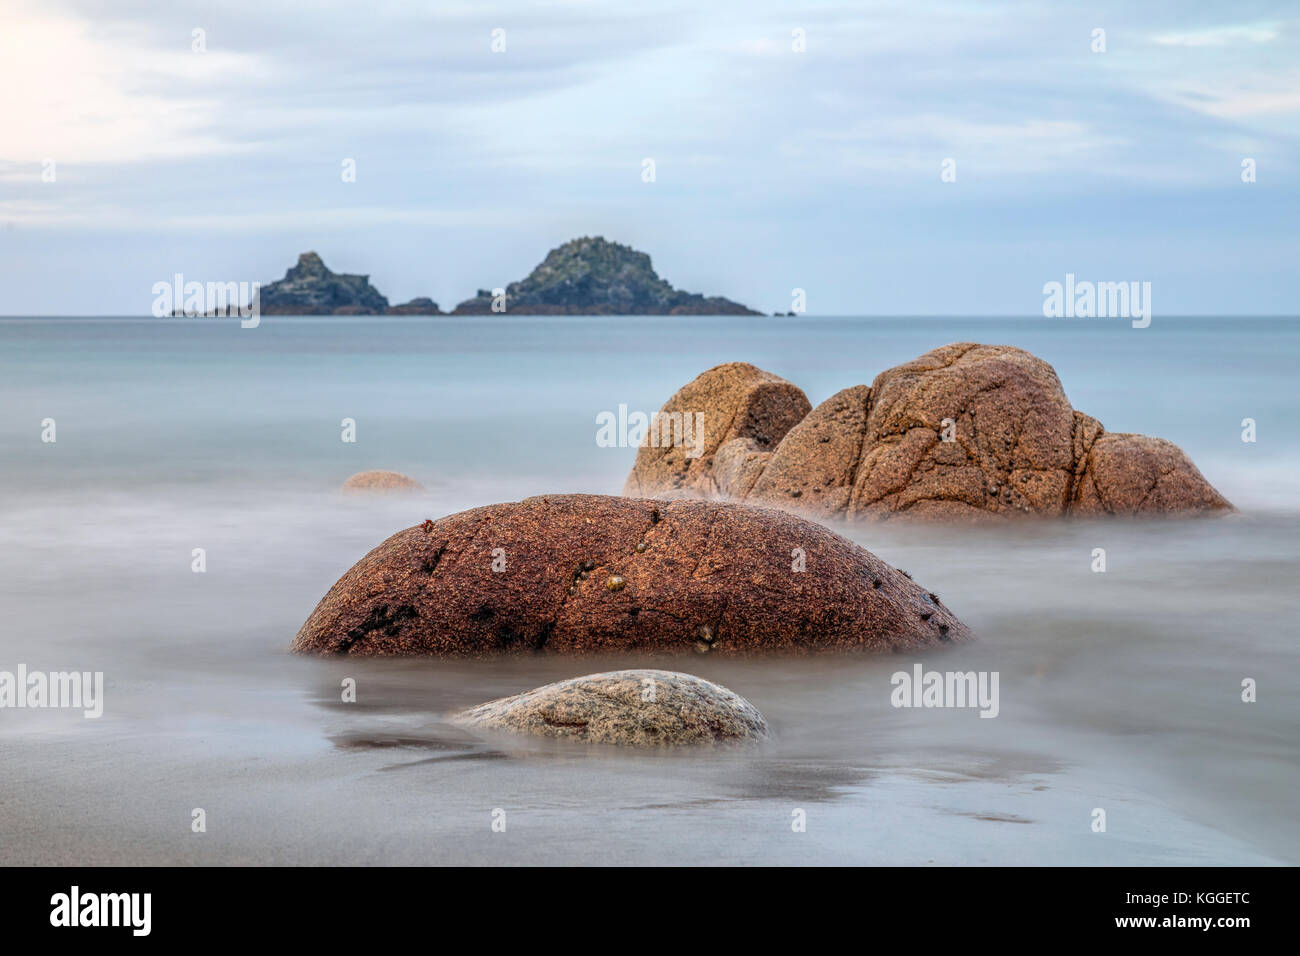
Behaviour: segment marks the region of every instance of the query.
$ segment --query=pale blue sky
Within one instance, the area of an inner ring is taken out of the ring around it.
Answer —
[[[663,277],[686,290],[725,295],[765,311],[788,309],[791,288],[805,288],[810,314],[1039,314],[1043,284],[1073,272],[1082,279],[1151,281],[1154,313],[1298,313],[1299,271],[1300,10],[1293,2],[961,3],[572,2],[568,3],[252,2],[8,0],[0,37],[0,314],[148,314],[157,280],[244,281],[277,279],[302,250],[315,249],[335,271],[364,272],[394,302],[429,294],[447,309],[476,290],[522,277],[554,244],[597,233],[647,251]],[[1257,161],[1257,183],[1241,182],[1242,158]],[[340,180],[344,158],[357,160],[357,182]],[[642,182],[642,159],[655,159],[657,182]],[[941,163],[956,160],[957,182],[941,182]],[[506,52],[491,52],[493,28],[505,29]],[[1106,53],[1091,52],[1093,29],[1105,29]],[[193,29],[205,29],[206,52],[191,51]],[[792,50],[793,30],[806,31],[806,53]],[[42,182],[43,160],[55,160],[55,182]]]

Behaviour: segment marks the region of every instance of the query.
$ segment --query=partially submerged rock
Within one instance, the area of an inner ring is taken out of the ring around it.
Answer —
[[[623,492],[628,497],[739,497],[761,470],[761,464],[776,447],[788,430],[807,415],[812,406],[801,390],[785,380],[742,361],[710,368],[678,391],[665,404],[640,450]],[[678,422],[683,423],[679,433],[690,441],[676,441]]]
[[[610,651],[735,654],[775,651],[802,653],[833,649],[914,650],[968,638],[969,631],[931,592],[857,545],[812,522],[780,511],[698,500],[667,502],[589,495],[552,495],[474,509],[400,531],[366,555],[331,588],[294,638],[292,650],[321,653],[475,655],[499,652],[580,653]]]
[[[663,747],[761,740],[767,736],[767,725],[755,706],[724,687],[688,674],[652,669],[642,669],[593,674],[554,683],[527,692],[482,704],[457,714],[452,721],[465,727],[515,731],[594,743],[604,743],[635,747]]]
[[[1147,511],[1169,512],[1222,511],[1232,507],[1206,480],[1179,447],[1165,440],[1137,434],[1104,433],[1090,444],[1087,455],[1081,461],[1082,473],[1071,502],[1071,513],[1086,515]]]
[[[351,494],[372,494],[415,493],[425,491],[424,487],[417,481],[399,472],[382,470],[371,470],[355,474],[347,479],[342,487],[343,492]]]
[[[871,389],[866,386],[854,386],[837,393],[814,409],[788,432],[771,455],[744,499],[779,507],[785,506],[793,500],[801,512],[817,517],[834,517],[847,511],[854,484],[855,466],[864,446]]]
[[[1108,434],[1098,421],[1072,408],[1055,372],[1046,362],[1018,348],[960,343],[939,348],[878,375],[871,387],[858,385],[839,392],[787,428],[774,447],[727,445],[709,448],[683,474],[655,465],[666,458],[662,449],[640,449],[626,492],[665,498],[723,497],[831,519],[868,520],[901,517],[936,520],[989,520],[1008,516],[1121,515],[1181,514],[1232,511],[1232,506],[1211,486],[1178,447],[1164,440],[1136,435]],[[675,407],[692,383],[672,398],[666,408]],[[751,377],[767,374],[746,365]]]

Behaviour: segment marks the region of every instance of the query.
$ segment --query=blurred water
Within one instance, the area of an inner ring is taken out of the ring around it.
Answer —
[[[266,319],[257,330],[209,320],[2,320],[0,332],[0,668],[104,670],[106,714],[96,722],[69,711],[0,710],[0,862],[484,862],[1259,863],[1300,861],[1300,831],[1293,818],[1300,709],[1295,635],[1300,531],[1291,393],[1297,360],[1297,325],[1285,320],[1158,319],[1145,331],[1114,323],[979,319]],[[635,451],[595,446],[595,414],[623,403],[649,411],[702,369],[726,360],[747,359],[799,383],[814,402],[940,344],[959,339],[1020,345],[1054,363],[1073,402],[1114,430],[1153,433],[1178,442],[1243,513],[1225,520],[1031,524],[999,529],[877,527],[842,530],[935,590],[981,637],[975,645],[922,659],[927,668],[999,671],[1002,712],[990,721],[970,711],[892,709],[890,675],[913,664],[911,657],[731,661],[700,656],[656,662],[723,682],[762,709],[776,736],[757,751],[642,756],[547,743],[475,739],[442,721],[449,710],[580,673],[648,663],[643,659],[525,659],[482,662],[303,660],[284,652],[295,631],[336,576],[391,532],[433,515],[554,490],[618,493]],[[408,472],[429,490],[413,499],[354,499],[336,493],[349,473],[378,466]],[[358,703],[338,701],[344,676],[358,679]],[[208,811],[209,833],[190,833],[192,808]],[[1240,442],[1243,417],[1258,421],[1259,443]],[[190,572],[192,548],[207,549],[207,574]],[[492,808],[507,809],[508,833],[491,833]],[[357,444],[339,441],[342,418],[357,420]],[[1240,701],[1245,677],[1259,680],[1258,703]],[[40,442],[41,421],[56,418],[58,442]],[[1107,573],[1090,571],[1095,547],[1107,549]],[[807,833],[791,832],[792,810],[807,811]],[[1089,828],[1096,807],[1107,809],[1107,833]]]
[[[814,403],[938,345],[960,340],[1017,345],[1053,363],[1075,407],[1100,419],[1109,430],[1157,434],[1181,445],[1215,484],[1237,503],[1292,508],[1299,499],[1300,426],[1291,400],[1300,356],[1300,323],[1287,319],[1167,318],[1142,331],[1109,320],[908,319],[675,317],[638,318],[570,317],[292,319],[268,316],[257,329],[241,329],[237,321],[129,319],[0,320],[0,451],[6,464],[0,490],[13,490],[214,483],[330,488],[360,468],[384,465],[413,473],[428,485],[605,491],[621,488],[631,455],[595,446],[595,414],[619,406],[653,411],[682,384],[712,364],[745,359],[800,384]],[[36,442],[43,418],[56,418],[61,437],[56,447]],[[341,443],[339,422],[349,416],[358,422],[358,443]],[[1242,443],[1240,422],[1248,416],[1258,422],[1259,442]]]

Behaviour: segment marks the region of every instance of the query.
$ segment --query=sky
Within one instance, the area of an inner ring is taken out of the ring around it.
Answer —
[[[787,310],[801,288],[811,315],[1041,315],[1044,284],[1065,279],[1151,282],[1154,314],[1296,314],[1300,282],[1300,6],[1287,2],[1022,2],[772,3],[765,0],[503,3],[26,0],[0,0],[0,315],[149,315],[156,281],[272,281],[310,248],[337,272],[365,273],[393,303],[428,294],[447,309],[476,292],[524,277],[550,248],[579,235],[602,235],[649,253],[659,274],[681,289],[733,298],[765,312]],[[1243,182],[1244,161],[1253,160],[1255,182]]]

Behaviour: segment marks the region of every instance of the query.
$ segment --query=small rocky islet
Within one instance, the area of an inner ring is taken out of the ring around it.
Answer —
[[[729,363],[707,370],[668,399],[659,415],[693,415],[704,422],[702,449],[671,442],[643,443],[623,493],[633,497],[722,499],[784,509],[820,520],[862,521],[904,519],[949,522],[975,522],[1020,517],[1181,516],[1228,513],[1235,510],[1174,443],[1143,435],[1107,432],[1099,421],[1072,408],[1055,370],[1042,359],[1012,346],[954,343],[878,374],[872,384],[845,388],[814,409],[798,386],[747,363]]]
[[[970,632],[933,592],[857,545],[817,523],[777,510],[700,500],[666,502],[594,495],[548,495],[474,509],[421,523],[391,536],[345,573],[324,596],[291,643],[293,651],[353,655],[589,654],[613,651],[679,654],[742,655],[769,652],[800,654],[837,650],[913,651],[965,640]]]
[[[525,279],[504,286],[506,312],[513,314],[548,315],[755,315],[762,314],[726,298],[679,291],[655,272],[650,255],[598,236],[577,238],[551,250]],[[492,314],[495,297],[490,290],[479,290],[476,296],[459,304],[452,314]]]
[[[655,669],[637,669],[586,675],[554,683],[527,692],[481,704],[454,715],[451,722],[468,729],[503,730],[591,743],[643,748],[654,748],[751,742],[768,738],[768,726],[759,711],[744,698],[717,684],[692,675]]]
[[[330,270],[316,252],[308,251],[300,255],[296,264],[286,271],[284,278],[262,286],[259,291],[259,311],[264,315],[410,315],[440,315],[437,304],[428,298],[418,298],[402,305],[390,306],[388,299],[371,284],[368,275],[337,273]]]

